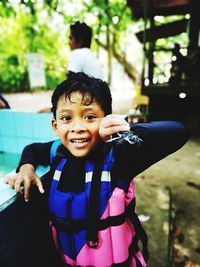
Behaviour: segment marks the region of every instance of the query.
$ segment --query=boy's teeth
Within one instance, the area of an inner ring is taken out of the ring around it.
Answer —
[[[85,139],[81,139],[83,140],[71,140],[75,143],[82,143],[88,141]]]

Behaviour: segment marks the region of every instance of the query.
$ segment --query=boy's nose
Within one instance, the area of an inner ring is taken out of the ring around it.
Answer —
[[[75,120],[72,125],[71,130],[71,132],[76,132],[85,131],[86,128],[84,122],[83,122],[80,120]]]

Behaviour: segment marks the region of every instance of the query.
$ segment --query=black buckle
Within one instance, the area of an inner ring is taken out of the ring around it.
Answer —
[[[89,248],[96,248],[98,245],[98,239],[97,241],[87,240],[87,244]]]
[[[97,248],[99,241],[98,235],[98,231],[91,231],[89,228],[88,233],[87,240],[87,244],[89,248]]]

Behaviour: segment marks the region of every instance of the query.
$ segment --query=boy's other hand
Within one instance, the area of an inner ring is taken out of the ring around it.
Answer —
[[[36,175],[34,166],[30,164],[25,164],[21,166],[20,171],[13,176],[6,176],[4,179],[5,183],[9,184],[11,188],[14,188],[17,193],[25,193],[24,194],[24,199],[27,203],[29,200],[29,193],[31,184],[33,184],[37,186],[40,192],[40,193],[44,193],[44,190],[40,178]],[[24,188],[23,192],[22,191],[21,187],[23,184]]]
[[[99,133],[102,139],[105,141],[109,140],[112,135],[118,132],[122,132],[129,131],[130,129],[129,123],[120,115],[116,115],[113,114],[109,115],[108,115],[101,120],[99,128]]]

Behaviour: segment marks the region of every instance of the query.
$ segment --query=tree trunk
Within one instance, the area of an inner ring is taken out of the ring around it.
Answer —
[[[132,81],[134,82],[139,79],[138,78],[139,74],[133,65],[131,65],[130,61],[129,63],[121,51],[119,52],[115,51],[117,50],[113,48],[112,50],[112,54],[118,62],[118,63],[122,65],[125,72]],[[102,44],[99,40],[96,40],[96,41],[100,47],[106,50],[108,50],[108,49],[107,45]]]

